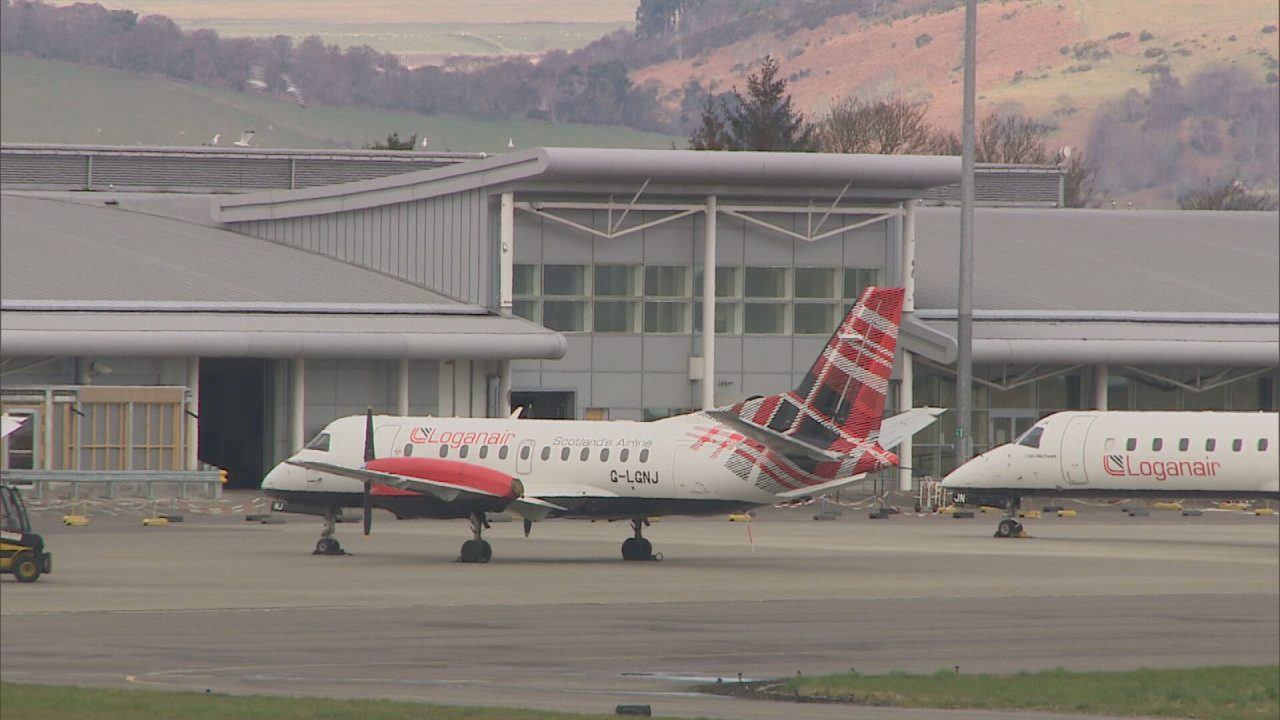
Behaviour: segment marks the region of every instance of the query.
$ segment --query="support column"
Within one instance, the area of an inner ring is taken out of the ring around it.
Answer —
[[[715,312],[716,290],[715,284],[716,264],[716,238],[717,198],[713,195],[706,198],[704,237],[702,325],[702,343],[703,375],[701,383],[701,409],[706,410],[714,408],[715,369],[714,354],[715,330]]]
[[[198,456],[199,442],[199,423],[198,419],[200,398],[200,390],[199,375],[200,361],[199,357],[187,358],[186,367],[186,384],[188,389],[189,397],[185,415],[185,433],[186,443],[184,465],[184,470],[196,470],[199,462]]]
[[[501,194],[500,205],[499,230],[500,248],[500,268],[499,309],[501,313],[508,315],[512,313],[513,303],[514,200],[513,193],[507,192]]]
[[[1093,376],[1093,400],[1092,405],[1093,409],[1104,411],[1108,410],[1108,385],[1109,367],[1105,364],[1100,364],[1095,366]]]
[[[903,322],[914,313],[915,270],[915,227],[917,199],[908,199],[903,202],[903,212],[901,252],[902,262],[901,274],[904,290],[903,313]],[[913,367],[914,363],[912,354],[903,348],[899,387],[899,412],[905,412],[913,408]],[[912,437],[906,437],[898,449],[899,465],[899,490],[905,492],[913,490],[913,466]]]
[[[396,414],[402,417],[409,415],[409,395],[410,361],[406,358],[401,358],[398,363],[397,401]]]
[[[511,360],[499,360],[499,397],[497,406],[499,413],[499,417],[510,417],[512,410],[510,399],[511,395]]]
[[[305,405],[305,359],[300,357],[293,360],[291,378],[290,444],[290,454],[296,452],[302,448],[305,443],[304,409]]]

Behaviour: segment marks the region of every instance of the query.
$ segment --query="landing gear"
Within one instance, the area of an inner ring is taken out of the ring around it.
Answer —
[[[1014,497],[1008,500],[1006,506],[1006,516],[1000,521],[994,536],[998,538],[1010,538],[1025,537],[1023,525],[1017,520],[1018,512],[1020,505],[1020,498]]]
[[[329,555],[334,556],[347,554],[343,549],[338,541],[333,536],[335,532],[339,509],[334,507],[326,508],[325,517],[325,523],[321,538],[318,540],[313,555]]]
[[[652,545],[650,541],[642,536],[642,529],[650,523],[644,518],[635,518],[631,520],[634,536],[624,541],[621,549],[623,559],[628,561],[649,560],[659,560],[663,557],[659,554],[655,555],[652,551]]]
[[[469,520],[474,538],[463,543],[458,561],[465,563],[488,563],[492,556],[492,549],[489,543],[482,539],[482,530],[489,528],[489,524],[484,513],[477,512],[471,515]]]

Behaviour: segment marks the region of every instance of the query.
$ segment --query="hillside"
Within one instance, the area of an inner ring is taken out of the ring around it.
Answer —
[[[1230,13],[1216,2],[1143,0],[1030,0],[979,3],[977,71],[979,114],[1015,107],[1032,116],[1056,118],[1062,129],[1054,137],[1062,145],[1082,142],[1092,113],[1103,101],[1121,96],[1131,88],[1146,90],[1151,75],[1141,69],[1160,62],[1181,78],[1214,63],[1234,64],[1262,77],[1275,69],[1277,33],[1262,30],[1280,21],[1277,5],[1271,0],[1242,0],[1230,4]],[[869,22],[850,14],[835,17],[813,30],[802,30],[786,37],[761,33],[708,54],[674,60],[632,71],[635,83],[658,83],[668,101],[676,102],[678,89],[692,78],[715,92],[743,86],[746,73],[767,53],[779,58],[791,81],[788,88],[800,107],[820,114],[834,98],[853,95],[874,97],[897,94],[931,103],[930,119],[939,126],[958,129],[962,99],[963,7],[940,13]],[[1153,37],[1141,41],[1144,30]]]
[[[131,145],[201,145],[220,133],[224,144],[239,136],[241,130],[252,129],[258,132],[253,144],[268,147],[360,147],[396,131],[403,138],[415,133],[429,139],[432,150],[505,152],[509,137],[519,146],[574,146],[668,148],[684,139],[618,127],[523,120],[496,120],[386,112],[356,107],[299,107],[292,102],[63,62],[0,54],[0,88],[4,88],[0,112],[0,140],[7,142],[48,142]]]

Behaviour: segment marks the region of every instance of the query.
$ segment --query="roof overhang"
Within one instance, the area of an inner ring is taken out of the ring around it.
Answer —
[[[551,185],[599,188],[615,184],[637,185],[648,182],[656,186],[713,187],[720,191],[757,187],[776,193],[783,190],[824,191],[849,197],[916,198],[932,188],[960,181],[959,157],[883,155],[578,148],[536,148],[491,158],[371,180],[298,190],[265,192],[212,198],[211,211],[214,221],[226,223],[285,218],[362,209],[417,200],[474,189],[524,183],[543,189]]]
[[[1087,313],[1039,312],[1034,313],[975,311],[973,329],[973,362],[992,364],[1121,364],[1176,365],[1191,364],[1263,367],[1280,365],[1280,315],[1261,313],[1142,313],[1108,312]],[[955,310],[917,310],[916,317],[950,338],[956,336]]]
[[[564,336],[522,319],[468,306],[437,308],[435,312],[410,312],[404,307],[389,306],[349,307],[218,304],[162,304],[148,308],[144,302],[113,306],[103,303],[76,306],[72,303],[40,304],[6,300],[0,308],[1,344],[5,356],[68,356],[105,355],[125,357],[255,357],[459,359],[494,360],[531,359],[558,359],[567,352]]]

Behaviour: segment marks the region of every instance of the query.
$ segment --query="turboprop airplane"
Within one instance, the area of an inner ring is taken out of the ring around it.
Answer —
[[[955,469],[942,482],[960,504],[1002,505],[1009,514],[999,522],[996,537],[1018,536],[1024,530],[1016,518],[1021,496],[1073,497],[1152,497],[1280,498],[1280,472],[1277,461],[1277,412],[1175,412],[1071,411],[1052,414],[1039,421],[1015,441],[990,450]]]
[[[885,394],[893,362],[903,299],[902,288],[868,288],[835,332],[798,388],[783,394],[752,398],[728,407],[649,422],[533,420],[472,418],[352,416],[334,420],[299,452],[270,471],[261,485],[278,510],[324,515],[325,524],[316,554],[343,554],[333,530],[341,507],[363,506],[365,534],[369,532],[373,507],[388,510],[400,518],[469,518],[473,537],[461,546],[461,562],[488,562],[493,550],[482,537],[487,513],[509,512],[523,517],[527,535],[534,521],[555,517],[630,520],[634,534],[621,545],[624,560],[658,559],[642,532],[650,517],[665,515],[711,515],[738,512],[760,505],[825,494],[898,462],[891,448],[934,421],[943,410],[920,407],[882,422]]]

